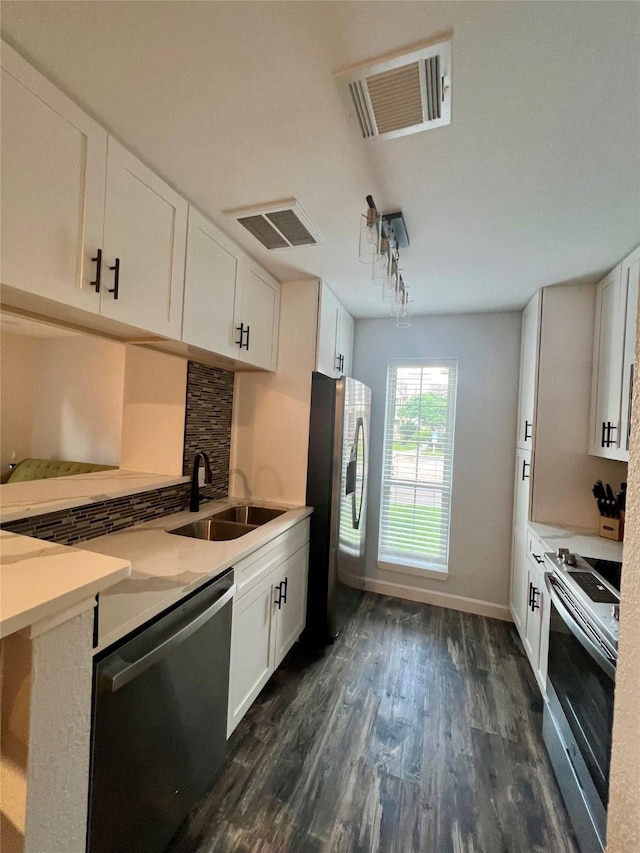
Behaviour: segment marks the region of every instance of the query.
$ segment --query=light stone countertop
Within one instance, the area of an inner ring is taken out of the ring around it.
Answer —
[[[130,562],[125,558],[116,558],[90,553],[79,548],[60,545],[0,530],[0,638],[16,632],[93,597],[130,574]]]
[[[313,508],[285,506],[270,502],[260,504],[287,510],[284,514],[237,539],[217,542],[201,540],[171,534],[167,531],[208,516],[222,508],[247,502],[240,499],[228,499],[204,503],[198,513],[185,511],[83,542],[82,549],[129,560],[132,568],[130,577],[114,585],[99,596],[98,643],[94,653],[100,652],[174,604],[193,591],[311,514]]]
[[[616,542],[599,536],[596,530],[582,528],[561,526],[529,522],[528,526],[543,542],[549,551],[555,551],[561,547],[566,547],[572,552],[581,556],[614,561],[622,561],[623,547],[623,542]]]
[[[189,477],[173,476],[116,469],[78,475],[20,482],[0,485],[0,524],[57,511],[92,504],[123,496],[189,482]]]

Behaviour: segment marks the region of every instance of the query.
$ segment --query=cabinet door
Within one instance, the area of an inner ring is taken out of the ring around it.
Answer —
[[[640,277],[640,247],[628,257],[622,264],[621,279],[623,291],[625,292],[625,318],[622,374],[620,444],[621,457],[624,461],[628,461],[631,423],[631,409],[633,392],[636,332]]]
[[[518,409],[517,446],[521,448],[532,448],[535,411],[535,405],[539,343],[541,294],[538,292],[524,310],[522,317],[520,374]]]
[[[594,345],[594,355],[590,441],[590,454],[614,459],[623,457],[619,454],[622,377],[623,323],[621,315],[621,264],[598,285],[597,294]]]
[[[347,376],[352,376],[351,370],[353,343],[354,323],[353,319],[343,306],[340,306],[338,322],[338,338],[337,355],[340,360],[340,374]]]
[[[321,283],[316,363],[317,371],[331,377],[338,377],[340,373],[337,368],[337,356],[340,303],[327,286]]]
[[[276,635],[275,664],[277,667],[286,654],[299,637],[305,627],[307,595],[308,546],[306,545],[285,561],[278,573],[278,580],[275,591],[277,612],[276,617]]]
[[[518,448],[516,454],[513,526],[515,531],[524,537],[525,525],[529,521],[531,492],[531,482],[533,471],[532,461],[533,457],[531,450],[523,450]]]
[[[108,148],[102,288],[100,314],[155,334],[179,340],[181,332],[187,217],[187,202],[128,151],[109,136]],[[119,262],[118,293],[112,291],[115,286],[115,264],[117,258]]]
[[[2,204],[1,232],[3,284],[72,306],[98,313],[100,298],[89,282],[95,280],[97,249],[102,246],[107,138],[106,132],[24,61],[8,45],[2,44],[1,142]]]
[[[241,251],[212,224],[196,210],[190,206],[188,227],[182,329],[182,341],[225,356],[236,357],[236,348],[234,342],[234,320],[240,283]]]
[[[510,609],[516,626],[524,643],[525,630],[526,626],[527,604],[528,567],[526,559],[526,551],[524,537],[520,532],[514,532],[512,547],[511,584],[510,591]]]
[[[524,647],[541,690],[546,693],[546,677],[548,642],[548,638],[543,637],[544,628],[548,629],[549,616],[547,611],[549,603],[544,584],[544,576],[538,569],[529,563],[527,590],[527,621],[523,643]]]
[[[275,371],[277,364],[277,354],[279,319],[280,290],[279,284],[260,267],[248,258],[243,270],[240,310],[236,315],[237,336],[242,335],[242,346],[235,345],[235,357],[252,365]]]
[[[227,737],[231,734],[275,669],[274,654],[274,584],[277,572],[271,573],[249,592],[234,602],[232,626]]]

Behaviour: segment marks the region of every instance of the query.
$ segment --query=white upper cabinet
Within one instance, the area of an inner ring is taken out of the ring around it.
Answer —
[[[182,341],[189,344],[230,357],[236,357],[238,348],[234,340],[236,307],[238,303],[241,283],[241,269],[244,257],[239,248],[194,208],[190,206],[189,211],[182,332]]]
[[[317,371],[331,377],[337,378],[343,375],[350,375],[353,340],[353,319],[325,283],[320,284],[316,366]]]
[[[351,366],[353,346],[354,322],[353,318],[341,304],[339,314],[338,329],[337,357],[340,361],[341,375],[351,376]]]
[[[630,406],[635,346],[638,293],[638,280],[640,265],[640,249],[637,249],[598,284],[596,310],[589,452],[593,455],[617,460],[628,461],[629,454]]]
[[[276,370],[281,286],[197,211],[189,209],[188,202],[111,136],[3,42],[2,59],[2,232],[2,284],[5,303],[129,339],[156,335],[169,350],[186,356],[189,345],[237,362],[237,367],[254,367],[272,371]]]
[[[533,445],[533,438],[539,343],[541,299],[539,291],[529,303],[523,312],[522,321],[519,398],[518,403],[517,446],[522,449],[531,449]]]
[[[100,313],[105,316],[172,339],[180,339],[188,204],[183,198],[115,140],[109,136],[108,150],[101,300]]]
[[[2,284],[72,306],[98,313],[100,297],[89,283],[95,280],[97,250],[102,246],[107,145],[107,133],[4,43],[2,49],[1,148],[2,202],[1,244],[2,248]]]
[[[275,371],[277,364],[277,351],[280,303],[280,284],[256,263],[247,258],[242,270],[242,283],[240,299],[236,310],[235,329],[235,358],[250,365],[268,370]]]
[[[624,459],[628,460],[631,428],[631,410],[633,391],[638,304],[640,285],[640,247],[622,263],[622,280],[627,282],[624,343],[622,365],[621,435],[620,436],[621,446],[626,455]]]

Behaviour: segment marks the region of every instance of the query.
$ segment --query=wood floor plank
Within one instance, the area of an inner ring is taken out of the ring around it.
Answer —
[[[363,593],[356,613],[334,645],[318,655],[296,646],[229,740],[227,762],[221,778],[188,821],[170,849],[174,853],[578,853],[569,823],[541,738],[541,698],[513,625],[445,609]]]

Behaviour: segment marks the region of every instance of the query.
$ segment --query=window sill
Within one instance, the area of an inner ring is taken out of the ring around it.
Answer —
[[[378,560],[377,567],[386,571],[390,571],[402,574],[409,575],[436,580],[446,581],[449,575],[448,568],[441,569],[433,567],[429,568],[425,567],[423,568],[416,565],[411,565],[387,562]]]

